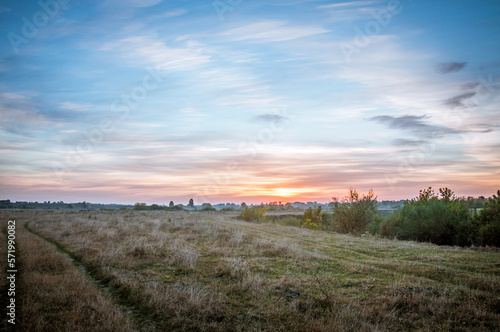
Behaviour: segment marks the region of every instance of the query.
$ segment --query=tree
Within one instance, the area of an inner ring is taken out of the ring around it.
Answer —
[[[188,206],[192,208],[193,206],[194,208],[194,202],[192,198],[189,200]]]
[[[245,209],[247,206],[245,202],[242,202],[241,204],[241,208]]]
[[[440,245],[458,245],[463,246],[472,244],[474,241],[474,233],[471,227],[469,209],[465,200],[459,200],[450,188],[439,188],[439,197],[435,194],[433,189],[430,187],[419,192],[419,196],[409,201],[406,201],[403,206],[385,220],[380,227],[380,231],[381,235],[390,237],[395,236],[399,239],[404,240],[413,240],[425,242],[431,242]]]
[[[147,210],[147,208],[148,208],[146,203],[135,203],[134,208],[132,209],[137,210]]]
[[[172,201],[170,201],[169,206],[171,208],[175,207],[174,206],[174,202]]]
[[[490,245],[500,247],[500,190],[497,191],[497,196],[494,195],[485,202],[485,208],[481,211],[478,214],[473,222],[477,233],[477,237],[480,245]]]
[[[335,203],[333,224],[334,230],[343,233],[361,234],[366,231],[368,224],[377,218],[377,198],[371,188],[367,194],[361,196],[356,189],[351,187],[349,190],[348,195],[339,203],[337,199],[333,198]]]
[[[440,188],[439,191],[443,201],[446,203],[449,203],[457,199],[453,191],[450,189],[446,187],[444,188]]]
[[[305,211],[302,217],[303,223],[302,221],[302,226],[305,227],[315,229],[319,228],[322,222],[321,215],[322,206],[319,206],[315,208],[310,207]]]
[[[215,210],[210,203],[203,203],[201,207],[203,209],[201,210],[208,211],[213,211]]]
[[[259,206],[255,206],[250,208],[249,209],[247,205],[245,208],[240,214],[238,218],[247,221],[259,221],[264,220],[265,216],[267,212],[267,207],[263,205]]]

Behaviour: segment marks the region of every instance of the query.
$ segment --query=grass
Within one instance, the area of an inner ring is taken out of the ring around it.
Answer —
[[[16,227],[16,259],[22,262],[22,269],[18,270],[16,290],[16,331],[133,331],[129,317],[112,303],[109,297],[105,296],[68,258],[65,254],[58,252],[53,245],[30,233],[21,226],[25,223],[18,219]],[[6,223],[6,219],[2,217],[1,221]]]
[[[268,223],[258,224],[235,220],[236,213],[170,211],[113,211],[85,212],[63,211],[10,211],[0,213],[3,222],[6,213],[22,222],[31,220],[29,225],[32,230],[56,242],[91,271],[114,295],[114,301],[135,309],[133,313],[154,324],[140,326],[140,330],[249,331],[328,331],[337,330],[354,331],[435,330],[484,331],[500,330],[500,254],[499,249],[443,247],[428,244],[364,237],[356,237],[287,226],[295,222],[283,220],[284,225]],[[29,265],[23,274],[26,290],[34,288],[32,270],[52,278],[51,272]],[[36,243],[35,238],[24,237],[22,241],[24,255],[35,261],[44,261],[35,254],[39,249],[28,247],[26,243]],[[29,313],[37,319],[46,319],[51,313],[43,311]],[[56,297],[65,298],[72,287],[60,287]],[[64,262],[68,258],[58,252]],[[44,297],[29,301],[45,301]],[[51,301],[61,306],[57,299]]]

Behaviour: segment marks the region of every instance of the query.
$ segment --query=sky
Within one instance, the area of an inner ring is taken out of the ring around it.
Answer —
[[[380,201],[417,197],[419,189],[449,187],[459,196],[492,196],[500,187],[500,19],[499,0],[340,1],[322,0],[212,0],[194,1],[124,0],[87,1],[69,0],[13,1],[0,1],[0,200],[45,201],[167,204],[171,200],[185,204],[193,197],[195,204],[228,202],[245,203],[311,201],[330,202],[333,197],[343,197],[351,186],[363,194],[372,188]]]

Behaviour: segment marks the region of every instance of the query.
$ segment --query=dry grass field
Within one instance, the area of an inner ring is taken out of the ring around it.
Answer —
[[[128,331],[445,331],[500,331],[500,251],[494,248],[461,248],[365,237],[356,237],[272,224],[257,224],[235,220],[236,213],[207,212],[121,211],[41,211],[0,211],[0,218],[3,229],[9,219],[16,219],[21,263],[20,323],[24,331],[94,331],[103,330]],[[70,257],[85,268],[71,264]]]

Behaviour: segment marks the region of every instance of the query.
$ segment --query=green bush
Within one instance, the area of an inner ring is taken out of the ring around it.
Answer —
[[[476,236],[478,244],[483,245],[487,245],[500,247],[500,190],[497,191],[497,196],[494,195],[485,202],[485,206],[483,210],[479,211],[475,217],[473,223],[473,229],[476,229],[477,236]]]
[[[335,200],[334,215],[332,229],[337,232],[344,233],[359,234],[364,233],[367,229],[368,224],[374,221],[378,217],[377,212],[377,202],[373,190],[370,190],[367,195],[360,195],[354,188],[350,188],[348,195],[340,203]]]
[[[452,204],[442,200],[433,199],[423,203],[419,202],[415,202],[404,206],[401,211],[400,222],[396,228],[397,237],[404,240],[413,240],[425,242],[430,242],[441,245],[454,245],[458,244],[457,237],[460,224],[467,224],[468,213],[467,208],[458,202]]]
[[[267,212],[267,207],[265,206],[256,206],[249,208],[247,205],[244,210],[240,213],[239,218],[245,221],[262,221],[264,218]]]
[[[476,236],[471,221],[472,218],[469,212],[468,206],[466,201],[458,199],[450,189],[446,188],[439,189],[441,198],[430,188],[421,190],[418,197],[406,202],[404,206],[386,218],[380,227],[380,235],[387,237],[396,237],[403,240],[412,240],[426,242],[431,242],[440,245],[454,245],[467,246],[474,243]]]
[[[322,227],[325,229],[331,229],[334,221],[334,214],[332,213],[323,212],[322,214],[321,212],[321,219]]]
[[[400,219],[400,210],[396,210],[391,214],[386,217],[380,225],[380,235],[385,237],[392,238],[393,238],[397,236],[396,229],[398,227]]]
[[[371,234],[373,235],[380,234],[381,227],[382,223],[384,220],[380,215],[375,215],[373,219],[367,226],[367,231]]]
[[[321,227],[322,220],[321,217],[321,210],[322,210],[321,206],[319,206],[315,208],[310,207],[305,211],[302,217],[302,227],[314,229],[317,229]]]

